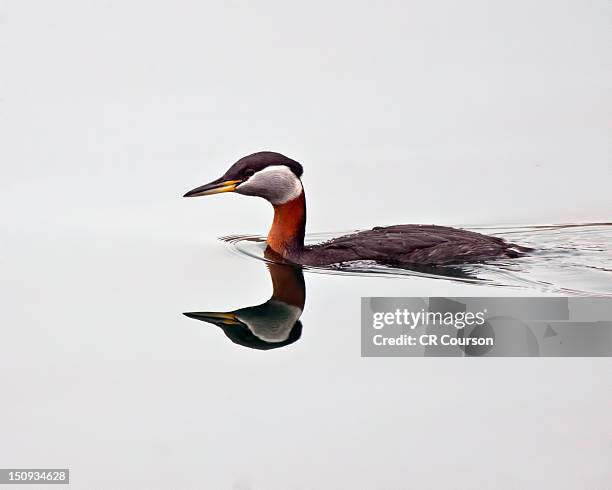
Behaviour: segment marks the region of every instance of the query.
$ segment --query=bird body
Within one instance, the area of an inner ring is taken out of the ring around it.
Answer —
[[[436,266],[489,261],[495,259],[520,257],[531,249],[510,243],[502,239],[462,229],[442,226],[409,224],[380,227],[343,236],[316,245],[304,246],[306,218],[306,200],[301,178],[303,171],[301,164],[278,153],[270,152],[259,152],[240,159],[219,179],[188,192],[185,197],[208,195],[224,192],[236,192],[241,194],[262,197],[270,202],[274,209],[273,223],[267,237],[268,248],[286,260],[299,265],[318,266],[368,260],[394,265]]]
[[[305,247],[304,253],[298,255],[294,261],[306,265],[317,266],[361,260],[370,260],[389,265],[418,265],[431,266],[478,262],[502,258],[515,258],[520,256],[526,251],[524,247],[519,247],[509,243],[500,238],[485,235],[461,229],[441,226],[408,224],[375,228],[340,237],[321,244]]]

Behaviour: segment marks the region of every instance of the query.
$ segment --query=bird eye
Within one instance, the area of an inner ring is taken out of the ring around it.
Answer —
[[[250,177],[255,173],[254,170],[250,169],[246,169],[244,173],[245,178],[249,178]]]

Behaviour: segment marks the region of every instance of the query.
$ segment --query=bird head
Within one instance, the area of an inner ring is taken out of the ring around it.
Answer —
[[[187,192],[183,197],[192,197],[203,196],[227,192],[235,192],[244,195],[262,197],[274,205],[280,205],[299,197],[303,191],[301,180],[303,169],[299,163],[279,153],[265,151],[252,154],[242,158],[235,163],[218,179]]]

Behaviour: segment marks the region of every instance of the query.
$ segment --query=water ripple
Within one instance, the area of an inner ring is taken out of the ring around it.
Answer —
[[[518,259],[504,259],[482,264],[470,264],[450,266],[401,268],[384,265],[371,261],[357,261],[345,264],[320,267],[303,267],[306,272],[372,277],[403,278],[427,278],[493,286],[536,290],[540,292],[562,294],[612,296],[612,223],[585,223],[579,224],[537,225],[507,227],[503,226],[467,226],[463,228],[508,239],[516,243],[535,248],[536,252]],[[233,235],[220,238],[231,246],[231,250],[241,255],[264,261],[265,237],[256,235]],[[306,244],[313,244],[360,230],[352,230],[344,232],[313,233],[306,236]]]

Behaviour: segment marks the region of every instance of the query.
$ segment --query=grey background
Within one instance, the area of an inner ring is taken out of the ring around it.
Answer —
[[[232,256],[215,237],[230,233],[264,233],[272,216],[266,202],[232,195],[198,200],[180,200],[183,192],[219,176],[239,156],[262,149],[278,150],[304,163],[310,231],[331,231],[405,222],[464,224],[535,223],[610,220],[611,10],[606,1],[430,2],[261,2],[9,1],[0,1],[0,312],[0,461],[4,467],[71,467],[71,488],[219,488],[244,489],[379,488],[606,488],[610,481],[612,387],[608,359],[361,359],[359,355],[359,296],[476,296],[521,293],[424,279],[398,281],[308,274],[303,338],[292,346],[265,354],[233,346],[218,330],[180,316],[181,311],[231,309],[266,301],[272,288],[262,264]]]

